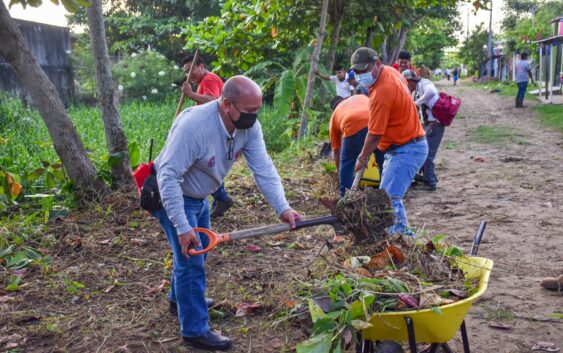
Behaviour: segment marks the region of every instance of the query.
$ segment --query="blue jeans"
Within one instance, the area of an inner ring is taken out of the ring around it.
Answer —
[[[355,164],[364,144],[368,129],[364,128],[355,134],[351,136],[343,138],[341,150],[340,152],[339,185],[340,196],[343,197],[345,193],[346,189],[351,189],[354,178],[354,172]],[[379,170],[379,174],[381,177],[383,166],[385,153],[377,149],[374,152],[375,157]]]
[[[229,199],[229,195],[226,190],[223,182],[220,187],[216,191],[212,193],[213,200],[213,204],[214,206],[216,202],[223,202],[228,200]]]
[[[518,92],[516,98],[522,100],[524,100],[525,95],[528,83],[527,81],[525,82],[518,82],[517,84],[518,88]]]
[[[340,197],[344,196],[346,189],[351,189],[354,178],[354,169],[356,161],[363,147],[368,128],[364,128],[355,134],[351,136],[343,138],[340,154],[339,179],[340,186],[339,184]]]
[[[424,129],[426,133],[428,148],[428,155],[424,164],[422,168],[423,176],[424,181],[426,185],[431,186],[436,186],[438,181],[437,177],[435,173],[435,166],[434,161],[445,130],[445,126],[435,121],[424,124]]]
[[[182,336],[193,337],[201,336],[207,333],[209,329],[208,320],[208,312],[205,300],[206,276],[204,267],[205,259],[204,255],[184,257],[181,252],[181,248],[176,231],[164,208],[152,214],[160,223],[167,237],[173,253],[173,271],[169,296],[169,301],[177,303],[178,311],[178,318],[180,323]],[[184,196],[184,210],[191,227],[210,228],[209,204],[207,198],[202,200]],[[209,244],[209,238],[204,233],[196,233],[200,240],[201,246],[196,249],[201,249]]]
[[[408,143],[397,147],[388,149],[385,155],[385,160],[380,188],[385,190],[391,199],[393,209],[395,213],[395,224],[389,228],[389,232],[393,234],[398,232],[404,234],[413,234],[408,228],[408,222],[405,208],[402,200],[412,181],[415,175],[420,169],[425,161],[428,154],[428,145],[426,139],[421,141]]]

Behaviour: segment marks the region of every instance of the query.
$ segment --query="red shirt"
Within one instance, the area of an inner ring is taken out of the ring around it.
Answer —
[[[215,98],[219,98],[221,95],[223,87],[223,83],[219,76],[211,72],[207,72],[203,78],[199,83],[197,89],[197,93],[203,95],[207,95],[215,97]],[[198,102],[195,104],[199,105],[200,103]]]
[[[415,71],[420,78],[420,74],[418,70],[411,64],[413,63],[409,63],[409,69],[411,69]],[[394,68],[398,71],[400,72],[399,64],[397,63],[395,63],[391,66]]]

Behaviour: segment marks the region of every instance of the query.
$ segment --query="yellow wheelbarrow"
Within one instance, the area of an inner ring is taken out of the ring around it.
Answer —
[[[451,304],[440,306],[439,312],[429,309],[394,312],[375,313],[370,320],[371,327],[362,331],[361,353],[374,353],[374,342],[388,340],[403,342],[408,342],[411,353],[417,353],[417,343],[429,343],[428,352],[435,353],[440,348],[446,353],[453,352],[447,343],[454,337],[458,330],[461,332],[462,341],[465,353],[470,353],[466,327],[464,319],[471,306],[486,290],[493,264],[492,260],[480,257],[475,257],[487,222],[482,221],[474,241],[470,256],[459,257],[456,261],[459,267],[468,279],[479,279],[479,284],[475,293],[466,299]]]

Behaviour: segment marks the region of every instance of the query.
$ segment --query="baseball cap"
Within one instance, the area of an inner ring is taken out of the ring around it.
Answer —
[[[352,65],[351,69],[355,70],[362,71],[366,70],[369,64],[373,63],[378,59],[376,51],[370,48],[365,47],[361,47],[354,51],[351,57],[351,65]]]
[[[402,72],[403,76],[408,80],[416,81],[417,82],[421,80],[421,76],[420,78],[415,71],[411,69],[407,69]]]

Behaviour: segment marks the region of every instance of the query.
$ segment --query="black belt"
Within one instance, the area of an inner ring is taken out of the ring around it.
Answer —
[[[396,148],[412,143],[419,142],[425,140],[426,140],[426,136],[421,136],[412,139],[403,144],[399,145],[390,145],[389,149],[388,150],[396,149]]]

